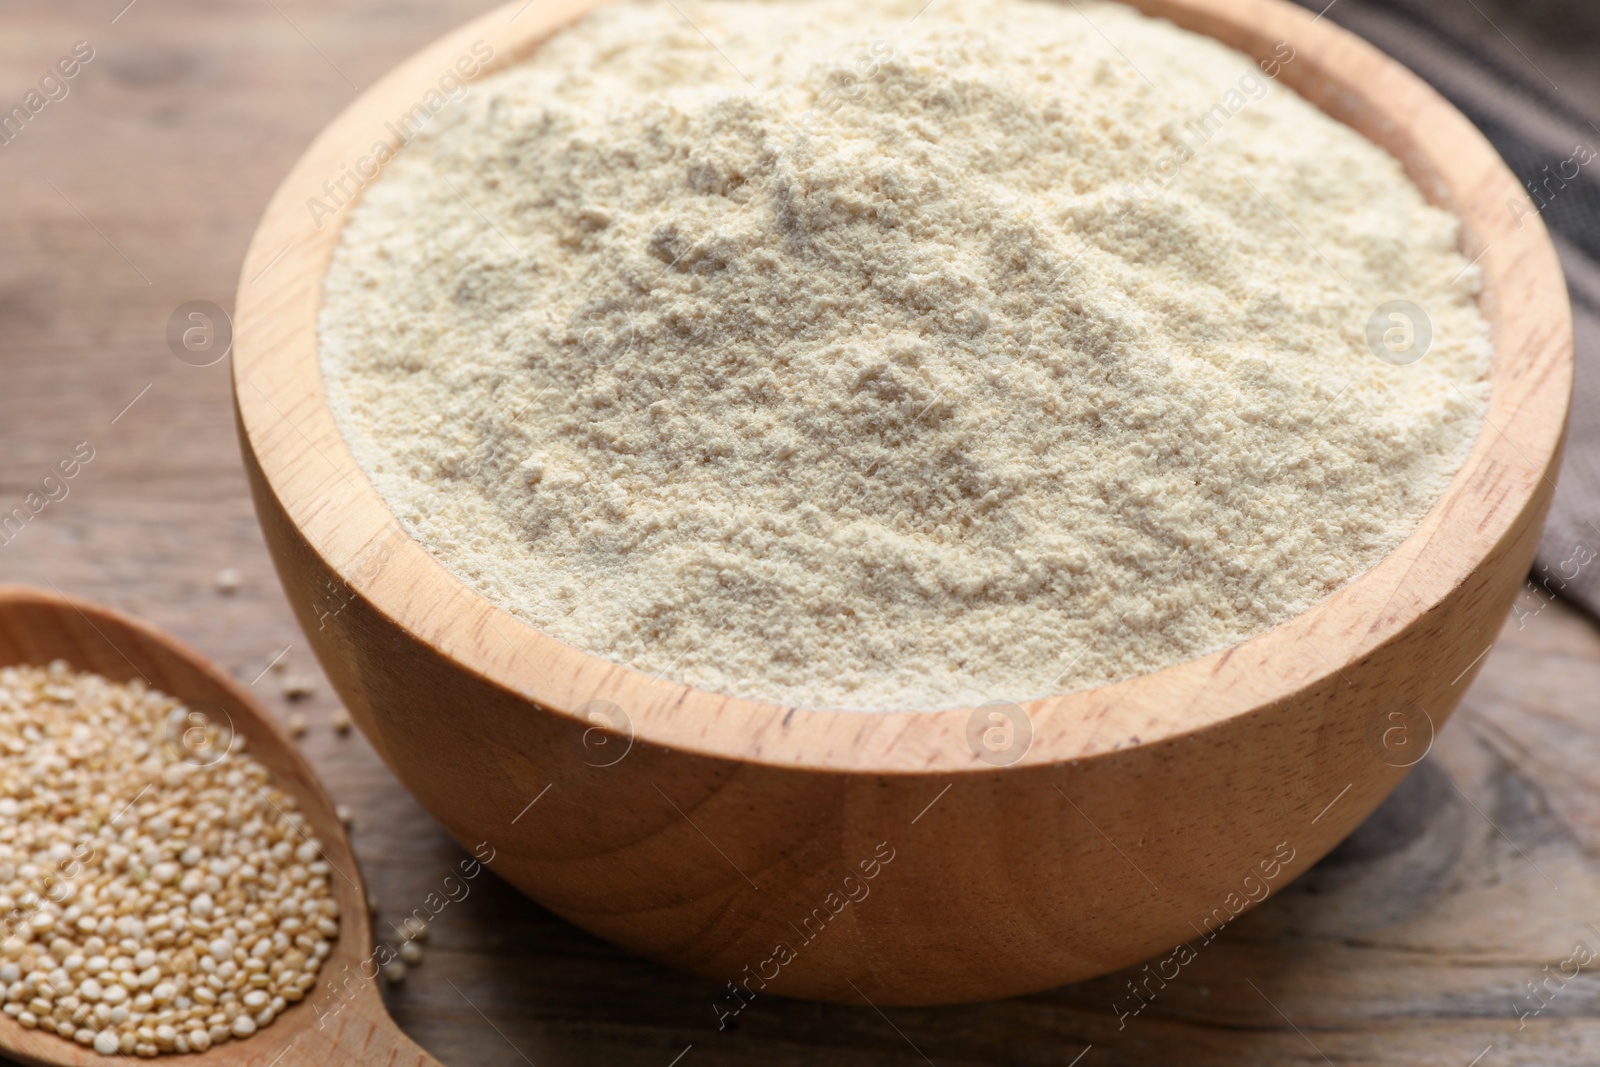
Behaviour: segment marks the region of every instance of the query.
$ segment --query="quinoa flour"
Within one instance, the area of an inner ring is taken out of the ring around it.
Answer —
[[[1018,700],[1123,679],[1236,643],[1303,610],[1378,561],[1413,529],[1465,458],[1488,394],[1489,341],[1452,216],[1429,206],[1390,156],[1272,81],[1248,58],[1210,40],[1097,0],[935,0],[802,0],[645,0],[598,10],[516,66],[479,84],[389,163],[352,211],[326,281],[320,355],[335,415],[357,458],[406,528],[461,579],[556,638],[618,662],[718,692],[808,706],[890,711]],[[1374,309],[1399,298],[1425,309],[1433,335],[1423,359],[1401,367],[1376,358],[1365,333]]]

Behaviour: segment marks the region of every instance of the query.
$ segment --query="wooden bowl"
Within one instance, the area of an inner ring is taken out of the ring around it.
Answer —
[[[276,193],[242,269],[233,364],[239,427],[260,520],[286,590],[331,679],[388,765],[460,842],[497,847],[496,870],[546,907],[613,942],[730,984],[710,1010],[726,1023],[756,993],[887,1004],[955,1002],[1025,993],[1109,971],[1189,941],[1198,943],[1321,857],[1365,817],[1422,754],[1473,678],[1527,572],[1552,489],[1573,373],[1570,315],[1557,259],[1541,222],[1508,209],[1525,194],[1479,132],[1421,81],[1355,37],[1278,0],[1138,0],[1136,6],[1265,59],[1286,39],[1298,53],[1280,76],[1302,95],[1395,154],[1431,200],[1463,219],[1463,251],[1487,276],[1481,305],[1495,332],[1492,399],[1471,456],[1414,533],[1374,568],[1298,617],[1224,651],[1121,683],[1009,707],[887,714],[818,711],[721,696],[650,677],[559,643],[466,587],[401,530],[335,429],[318,366],[316,325],[323,279],[346,212],[314,220],[308,202],[345,173],[369,178],[375,143],[395,144],[389,127],[477,47],[494,49],[487,71],[516,61],[595,0],[513,1],[422,50],[365,93],[324,131]]]
[[[298,1055],[286,1063],[321,1063],[410,1067],[438,1067],[438,1062],[403,1035],[386,1013],[377,989],[365,889],[347,838],[332,803],[304,757],[251,694],[178,640],[108,608],[38,590],[0,585],[0,666],[27,664],[42,666],[60,658],[76,671],[94,672],[119,683],[138,679],[223,723],[247,741],[249,753],[271,771],[276,784],[295,798],[323,847],[323,856],[337,872],[329,887],[340,910],[340,932],[310,994],[249,1039],[231,1040],[180,1059],[200,1067],[239,1067],[274,1063],[292,1047]],[[87,1067],[108,1062],[107,1057],[55,1034],[24,1028],[9,1016],[0,1014],[0,1053],[29,1065]]]

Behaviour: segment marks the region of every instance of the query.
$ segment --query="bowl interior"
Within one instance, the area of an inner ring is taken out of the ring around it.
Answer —
[[[1484,270],[1481,307],[1494,333],[1493,390],[1483,429],[1467,461],[1414,533],[1376,566],[1304,613],[1231,648],[1124,682],[1028,702],[1021,707],[1034,737],[1023,763],[1062,762],[1163,741],[1292,697],[1362,658],[1422,620],[1544,507],[1564,425],[1571,375],[1570,318],[1558,264],[1542,224],[1522,225],[1505,205],[1523,189],[1472,125],[1416,77],[1355,37],[1280,0],[1136,0],[1134,6],[1266,60],[1287,42],[1296,59],[1281,68],[1280,81],[1396,156],[1429,200],[1461,219],[1462,251]],[[968,724],[981,709],[872,714],[788,707],[710,693],[644,675],[556,641],[464,585],[404,532],[350,453],[331,417],[318,363],[316,322],[324,277],[348,204],[336,218],[307,219],[306,203],[339,168],[369,155],[375,142],[397,143],[385,126],[476,45],[489,44],[495,57],[474,75],[479,78],[527,56],[543,38],[595,5],[594,0],[568,0],[535,8],[513,2],[445,37],[398,67],[329,126],[286,180],[261,223],[243,271],[233,352],[236,398],[247,458],[312,551],[344,580],[340,595],[358,596],[452,661],[543,708],[574,717],[585,703],[600,697],[628,709],[636,739],[708,755],[797,767],[878,772],[987,771],[966,742]]]

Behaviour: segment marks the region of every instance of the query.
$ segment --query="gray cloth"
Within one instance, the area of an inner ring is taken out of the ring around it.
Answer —
[[[1588,0],[1467,0],[1449,3],[1421,0],[1297,0],[1365,38],[1427,80],[1481,129],[1520,179],[1542,182],[1582,144],[1596,157],[1550,199],[1540,215],[1553,234],[1567,277],[1575,324],[1577,377],[1566,449],[1553,506],[1530,579],[1600,617],[1600,61],[1600,5]],[[1525,591],[1523,611],[1537,608],[1537,593]]]

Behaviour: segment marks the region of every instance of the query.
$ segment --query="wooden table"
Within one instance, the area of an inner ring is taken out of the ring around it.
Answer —
[[[400,1025],[443,1060],[459,1065],[964,1064],[1268,1064],[1591,1065],[1600,1055],[1600,630],[1568,609],[1527,594],[1456,718],[1394,798],[1333,856],[1206,946],[1135,1016],[1130,972],[1020,1000],[956,1008],[886,1010],[759,999],[721,1033],[711,1007],[717,986],[628,956],[557,920],[489,876],[435,922],[425,964],[387,998]],[[0,41],[0,102],[8,108],[78,40],[91,42],[95,57],[0,155],[0,512],[16,507],[58,458],[87,441],[94,459],[0,550],[0,580],[54,586],[135,612],[195,643],[288,714],[274,657],[321,686],[302,706],[314,724],[304,744],[337,798],[355,810],[354,842],[384,917],[416,908],[462,853],[400,787],[358,736],[337,737],[327,724],[335,704],[280,593],[252,513],[235,445],[226,362],[199,368],[176,360],[164,341],[168,314],[189,299],[230,306],[244,246],[270,191],[318,127],[392,63],[486,5],[470,0],[133,0],[9,0]],[[231,566],[244,576],[236,596],[217,593],[213,575]],[[1595,959],[1569,963],[1580,943]],[[1548,980],[1540,1001],[1527,984]]]

